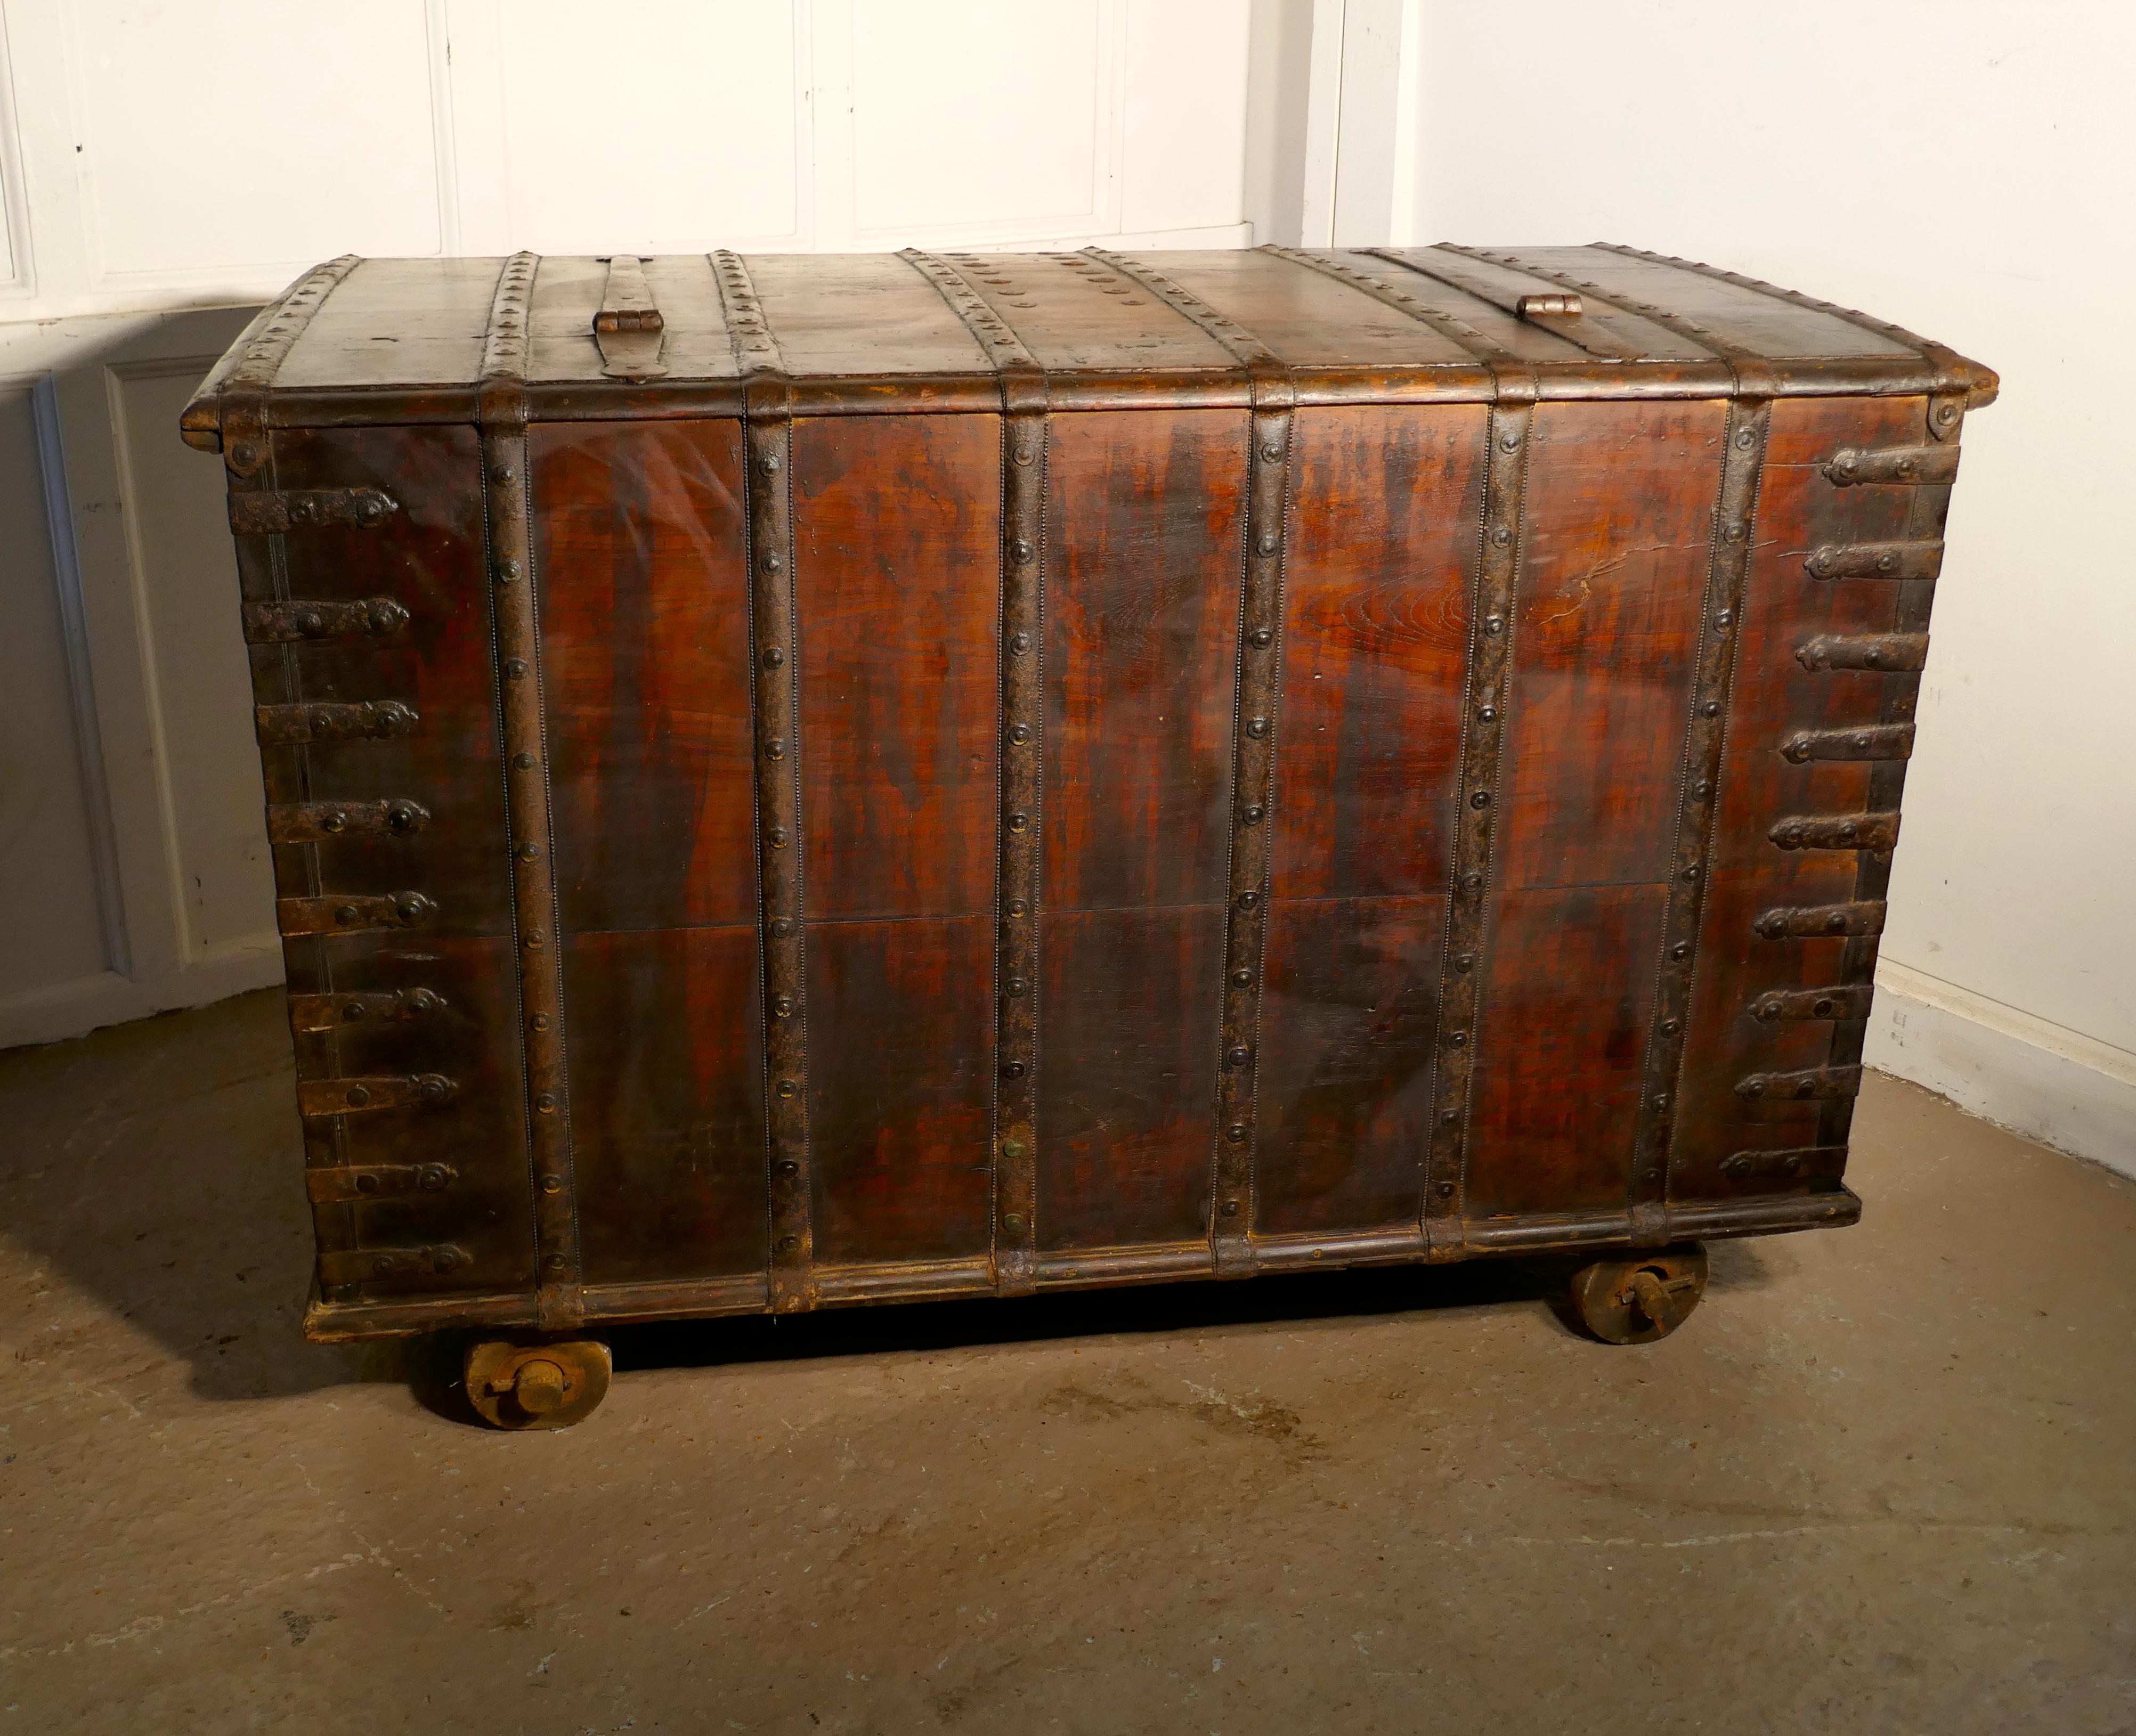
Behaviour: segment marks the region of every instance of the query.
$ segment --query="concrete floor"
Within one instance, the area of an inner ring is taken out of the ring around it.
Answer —
[[[590,1423],[558,1435],[488,1434],[454,1422],[448,1365],[426,1348],[309,1349],[296,1330],[308,1264],[287,1044],[277,997],[260,995],[0,1059],[0,1736],[16,1732],[1174,1731],[2078,1732],[2136,1729],[2136,1185],[1998,1132],[1910,1088],[1873,1079],[1857,1124],[1862,1227],[1717,1248],[1708,1301],[1683,1331],[1657,1347],[1608,1350],[1570,1336],[1520,1268],[1353,1274],[648,1329],[619,1336],[616,1388]]]

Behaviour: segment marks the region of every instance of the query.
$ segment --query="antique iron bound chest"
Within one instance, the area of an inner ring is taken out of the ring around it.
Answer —
[[[323,1340],[472,1326],[471,1394],[495,1422],[570,1421],[600,1396],[600,1322],[1515,1253],[1566,1254],[1582,1318],[1604,1338],[1659,1336],[1703,1287],[1697,1239],[1852,1222],[1842,1170],[1961,419],[1995,395],[1993,374],[1894,327],[1707,267],[1614,247],[1333,251],[331,261],[261,314],[198,391],[184,434],[226,459],[279,900],[318,1274],[307,1329]]]

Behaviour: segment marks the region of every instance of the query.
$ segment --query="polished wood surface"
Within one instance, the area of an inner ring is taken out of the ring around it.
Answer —
[[[1816,638],[1922,631],[1930,581],[1818,576],[1813,550],[1939,537],[1951,466],[1923,487],[1828,471],[1834,454],[1943,440],[1993,376],[1902,332],[1736,279],[1619,250],[1051,255],[644,262],[645,293],[663,315],[661,378],[608,378],[590,328],[608,279],[601,261],[341,263],[307,280],[303,312],[259,322],[187,412],[187,438],[230,445],[233,492],[372,490],[389,505],[239,536],[245,598],[283,611],[250,657],[261,706],[339,706],[309,739],[280,711],[262,726],[289,969],[323,1278],[311,1329],[328,1336],[573,1314],[632,1318],[1196,1275],[1233,1269],[1611,1246],[1850,1221],[1844,1098],[1794,1098],[1745,1082],[1858,1061],[1886,859],[1871,849],[1784,846],[1776,827],[1896,807],[1902,764],[1784,754],[1799,732],[1909,722],[1917,674],[1801,657]],[[1726,463],[1755,476],[1741,615],[1716,618]],[[1723,726],[1712,835],[1689,835],[1694,740],[1709,701]],[[1663,1055],[1665,951],[1691,973],[1681,1069]],[[1767,914],[1830,906],[1854,933],[1765,938]],[[1662,1109],[1667,1184],[1635,1185],[1633,1151]],[[1592,297],[1580,325],[1523,316],[1522,296]],[[499,502],[526,513],[526,571],[498,555]],[[1456,817],[1483,815],[1488,846],[1454,881]],[[1473,647],[1503,633],[1505,683],[1483,690]],[[1029,885],[1000,882],[1007,837],[1032,840]],[[1754,385],[1770,435],[1731,459]],[[1464,773],[1464,743],[1488,723],[1501,746]],[[1733,636],[1719,676],[1699,673],[1706,634]],[[1027,1005],[1035,1037],[1012,1053],[1001,1021]],[[1847,986],[1823,1013],[1771,995]],[[485,381],[480,323],[511,308]],[[1476,985],[1476,1015],[1442,1013],[1453,982]],[[395,831],[374,817],[398,800],[425,817]],[[1265,740],[1269,782],[1233,784]]]

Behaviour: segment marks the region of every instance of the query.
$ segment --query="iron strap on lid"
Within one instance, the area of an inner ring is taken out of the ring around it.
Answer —
[[[1039,910],[1043,812],[1045,501],[1050,439],[1050,402],[1046,373],[1008,320],[959,265],[977,263],[968,255],[949,260],[910,250],[901,255],[939,291],[989,357],[1000,381],[1003,419],[996,940],[993,1258],[996,1289],[1008,1295],[1036,1288],[1037,1093],[1039,1064]]]
[[[1280,665],[1286,507],[1292,464],[1295,391],[1288,367],[1262,339],[1162,274],[1119,254],[1092,247],[1088,255],[1148,290],[1202,328],[1245,370],[1250,389],[1244,562],[1235,691],[1232,805],[1228,836],[1227,910],[1216,1087],[1209,1234],[1211,1258],[1218,1276],[1248,1276],[1258,1264],[1253,1239],[1260,1018],[1266,949]]]
[[[816,1306],[810,1139],[798,615],[793,571],[794,552],[791,494],[792,391],[779,351],[746,265],[738,255],[723,250],[710,255],[745,391],[744,437],[755,782],[755,838],[758,858],[769,1198],[768,1296],[774,1312],[798,1312]]]

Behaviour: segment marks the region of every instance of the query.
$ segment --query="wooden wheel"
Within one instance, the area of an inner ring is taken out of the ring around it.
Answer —
[[[1601,1259],[1576,1269],[1569,1285],[1570,1308],[1583,1328],[1599,1341],[1614,1344],[1641,1344],[1659,1340],[1679,1326],[1702,1298],[1709,1277],[1707,1256],[1702,1245],[1691,1242],[1641,1254]]]
[[[512,1430],[564,1428],[581,1421],[596,1408],[608,1390],[613,1370],[609,1346],[600,1341],[580,1339],[551,1342],[480,1340],[469,1344],[464,1359],[465,1388],[470,1403],[484,1420],[496,1428]]]

